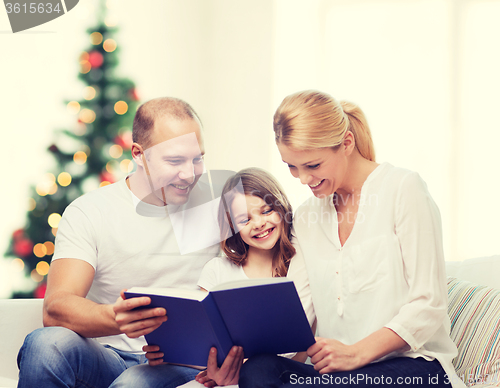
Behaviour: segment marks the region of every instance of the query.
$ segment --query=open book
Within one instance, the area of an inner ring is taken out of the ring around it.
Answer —
[[[163,361],[173,363],[206,366],[210,347],[217,347],[217,364],[221,365],[233,345],[243,346],[245,358],[262,353],[275,354],[304,351],[315,342],[313,334],[303,309],[293,281],[283,278],[267,278],[265,279],[252,279],[221,284],[209,293],[202,291],[178,289],[166,289],[134,287],[125,292],[127,298],[142,296],[151,297],[151,304],[147,307],[164,307],[167,311],[168,320],[157,329],[146,336],[147,344],[160,346],[160,351],[164,353]]]

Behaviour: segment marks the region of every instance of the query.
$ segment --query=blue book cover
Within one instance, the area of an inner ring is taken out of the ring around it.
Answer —
[[[218,351],[218,362],[220,366],[233,345],[242,346],[245,358],[262,353],[277,354],[304,351],[315,342],[314,337],[303,309],[293,281],[283,278],[270,278],[266,279],[252,279],[222,284],[208,294],[202,291],[196,291],[172,289],[132,288],[125,293],[127,298],[139,296],[149,296],[152,301],[150,307],[164,307],[167,311],[168,320],[152,333],[145,336],[148,344],[160,346],[165,362],[202,366],[206,366],[210,347],[216,347]]]

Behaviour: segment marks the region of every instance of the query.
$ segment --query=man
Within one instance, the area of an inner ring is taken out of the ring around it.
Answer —
[[[204,146],[199,118],[189,104],[174,98],[159,98],[143,104],[138,110],[134,118],[132,156],[137,165],[136,171],[125,179],[82,196],[67,207],[60,223],[56,239],[56,248],[49,273],[44,308],[44,328],[31,333],[26,339],[18,357],[20,370],[19,387],[76,387],[81,386],[108,387],[126,368],[147,362],[140,348],[146,343],[141,336],[154,330],[167,319],[165,309],[147,309],[132,311],[135,307],[149,305],[149,298],[122,299],[117,297],[122,290],[135,286],[195,288],[202,266],[218,252],[218,245],[213,245],[189,254],[181,255],[168,211],[188,206],[190,202],[203,202],[208,188],[197,183],[203,171]],[[189,367],[169,365],[163,375],[165,387],[178,385],[193,379],[198,371]],[[217,374],[218,368],[211,368]]]

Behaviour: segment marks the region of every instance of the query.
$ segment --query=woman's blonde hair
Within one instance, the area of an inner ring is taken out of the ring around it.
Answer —
[[[375,153],[370,130],[365,116],[361,109],[355,104],[347,101],[338,101],[327,93],[311,90],[307,90],[287,96],[278,108],[274,116],[275,141],[296,150],[309,150],[329,147],[336,149],[341,145],[347,132],[351,131],[354,136],[356,148],[365,159],[375,161]]]
[[[218,217],[221,233],[221,249],[230,261],[241,266],[247,258],[249,246],[244,242],[235,226],[231,207],[236,195],[240,194],[258,197],[279,214],[281,221],[281,232],[274,248],[273,263],[273,277],[285,277],[287,273],[290,262],[296,251],[291,242],[292,236],[292,223],[293,213],[291,205],[277,180],[270,173],[258,168],[248,168],[240,171],[227,180],[222,191]]]

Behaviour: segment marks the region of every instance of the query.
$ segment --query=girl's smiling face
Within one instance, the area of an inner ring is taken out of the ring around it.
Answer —
[[[231,210],[234,224],[242,239],[249,247],[249,251],[254,250],[270,250],[274,248],[278,240],[281,233],[281,225],[282,219],[281,215],[277,212],[261,198],[256,196],[240,194],[236,194],[231,205]]]

